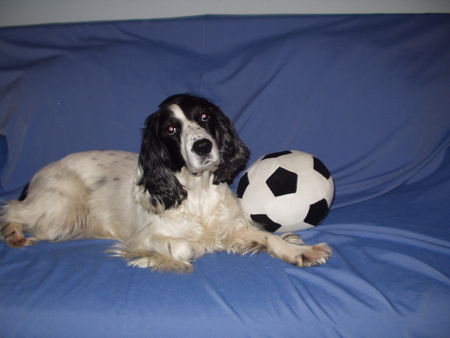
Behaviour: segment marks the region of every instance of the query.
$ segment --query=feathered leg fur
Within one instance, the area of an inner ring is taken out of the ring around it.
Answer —
[[[310,245],[304,244],[300,237],[293,233],[289,233],[285,234],[281,237],[252,227],[248,227],[238,232],[228,239],[229,243],[229,247],[228,251],[241,254],[254,253],[265,251],[273,257],[281,259],[291,264],[301,267],[309,267],[319,265],[325,263],[331,255],[332,251],[326,243],[321,243],[314,245]]]

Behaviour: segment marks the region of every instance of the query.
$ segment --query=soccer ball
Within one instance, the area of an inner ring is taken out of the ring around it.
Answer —
[[[284,232],[301,230],[313,227],[321,223],[328,213],[334,196],[334,183],[330,172],[322,162],[312,155],[304,152],[292,150],[269,154],[259,159],[249,167],[239,181],[237,192],[242,208],[255,223],[270,232]]]

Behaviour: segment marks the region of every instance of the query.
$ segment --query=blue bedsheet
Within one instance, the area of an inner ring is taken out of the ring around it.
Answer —
[[[306,242],[329,242],[335,254],[327,265],[302,270],[263,254],[241,257],[218,253],[199,258],[191,275],[165,274],[129,267],[120,259],[110,257],[104,251],[114,242],[102,240],[82,240],[57,243],[41,242],[32,247],[11,250],[0,241],[0,337],[242,337],[448,337],[450,333],[450,85],[450,14],[404,15],[246,16],[207,16],[177,19],[33,26],[0,29],[0,198],[15,198],[37,169],[69,153],[91,149],[113,149],[138,151],[143,121],[165,97],[175,93],[188,92],[207,97],[219,105],[234,122],[239,134],[253,152],[250,162],[270,152],[294,148],[316,154],[331,170],[337,187],[334,206],[324,223],[313,229],[299,232]]]

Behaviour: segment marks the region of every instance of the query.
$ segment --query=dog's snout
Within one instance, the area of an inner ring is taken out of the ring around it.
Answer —
[[[198,155],[202,156],[206,155],[210,153],[212,148],[212,142],[209,140],[205,138],[203,139],[202,139],[195,141],[192,148],[194,152]]]

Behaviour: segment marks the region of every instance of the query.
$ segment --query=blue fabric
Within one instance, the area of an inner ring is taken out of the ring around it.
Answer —
[[[138,151],[143,121],[167,95],[187,91],[207,97],[218,104],[232,118],[240,135],[253,151],[251,161],[270,152],[294,148],[317,155],[332,172],[336,185],[336,200],[325,223],[311,230],[299,232],[307,242],[329,242],[335,253],[329,264],[303,271],[263,254],[247,258],[217,253],[199,259],[191,275],[162,274],[125,266],[125,261],[108,257],[105,252],[111,241],[85,240],[57,243],[42,242],[30,248],[11,249],[0,243],[0,337],[140,337],[144,336],[367,337],[447,337],[450,327],[448,316],[450,300],[450,153],[448,149],[450,141],[450,14],[420,15],[350,15],[231,17],[210,16],[181,19],[0,28],[0,197],[14,198],[38,168],[71,152],[92,149],[114,149]]]

